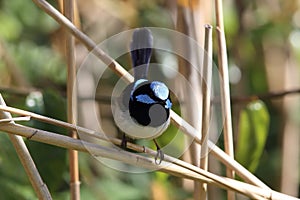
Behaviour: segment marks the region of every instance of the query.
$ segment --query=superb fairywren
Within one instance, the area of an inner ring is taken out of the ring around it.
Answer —
[[[153,45],[153,38],[150,30],[144,28],[135,29],[130,46],[130,50],[134,74],[134,82],[128,85],[114,103],[113,112],[114,119],[117,125],[124,133],[121,146],[126,149],[126,142],[127,142],[125,134],[134,139],[153,139],[157,148],[157,154],[155,159],[160,158],[160,163],[163,158],[163,153],[155,140],[155,138],[161,135],[167,128],[170,122],[170,111],[172,104],[168,87],[164,83],[157,81],[149,81],[147,78],[148,71]]]

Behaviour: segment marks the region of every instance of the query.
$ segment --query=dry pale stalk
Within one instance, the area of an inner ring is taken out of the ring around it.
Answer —
[[[172,157],[166,155],[166,160],[160,165],[156,164],[153,158],[147,157],[126,151],[119,148],[103,146],[65,136],[54,133],[20,125],[8,123],[10,124],[0,124],[0,130],[13,134],[17,134],[32,140],[65,148],[79,150],[77,151],[89,152],[94,156],[100,156],[116,160],[139,167],[155,170],[158,170],[181,177],[204,182],[209,184],[213,184],[222,188],[234,191],[245,195],[253,199],[287,200],[296,200],[296,198],[267,189],[264,189],[245,183],[228,178],[219,176]],[[155,155],[155,152],[153,151],[151,155]]]
[[[67,118],[69,123],[76,125],[77,117],[77,106],[76,83],[76,75],[75,52],[75,39],[72,34],[66,31],[65,34],[66,50],[67,72]],[[79,175],[78,156],[78,152],[74,150],[69,150],[69,157],[70,179],[70,198],[73,200],[80,200],[80,184]],[[65,16],[73,23],[74,21],[74,14],[75,0],[63,0],[63,11]],[[73,138],[77,138],[77,132],[73,130],[70,130],[70,134]]]
[[[30,154],[21,136],[17,135],[8,134],[9,137],[12,143],[23,166],[36,193],[38,198],[44,200],[51,200],[52,198],[47,186],[43,181],[40,175]],[[9,112],[1,111],[0,112],[0,118],[3,119],[9,119],[10,121],[8,122],[2,121],[1,125],[11,124],[11,125],[15,124],[11,115]],[[6,106],[4,99],[3,99],[1,93],[0,96],[0,105],[2,106]]]
[[[234,158],[233,136],[232,125],[231,113],[230,96],[229,82],[228,67],[227,54],[226,41],[225,37],[224,28],[223,9],[222,0],[215,0],[215,4],[216,22],[217,27],[218,49],[218,54],[219,68],[221,79],[220,77],[220,82],[222,113],[224,116],[224,127],[223,131],[224,135],[224,141],[225,151],[230,157]],[[226,170],[227,177],[234,178],[235,173],[232,169],[228,168]],[[228,191],[228,200],[234,200],[235,198],[234,193]]]
[[[210,25],[206,25],[205,28],[204,52],[203,63],[203,70],[201,82],[202,88],[203,99],[202,118],[202,142],[201,151],[200,168],[204,170],[208,170],[208,148],[207,144],[209,136],[210,111],[210,107],[211,87],[212,65],[211,58],[212,60],[212,28]],[[207,196],[207,184],[203,183],[200,186],[200,199],[202,200],[206,200]]]

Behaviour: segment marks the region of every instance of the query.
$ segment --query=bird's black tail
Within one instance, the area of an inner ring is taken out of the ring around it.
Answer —
[[[132,37],[132,41],[130,46],[131,56],[133,66],[134,70],[134,76],[135,80],[141,79],[142,78],[146,79],[147,78],[148,70],[149,65],[152,51],[153,42],[153,38],[151,33],[149,29],[145,28],[140,28],[136,30],[135,30]]]

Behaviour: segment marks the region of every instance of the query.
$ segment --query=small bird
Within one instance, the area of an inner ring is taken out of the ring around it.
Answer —
[[[156,163],[160,163],[163,159],[164,155],[155,139],[159,136],[166,130],[170,123],[170,110],[172,106],[172,102],[170,98],[170,93],[168,88],[164,83],[157,81],[151,81],[147,79],[148,71],[153,45],[153,37],[149,29],[145,28],[138,28],[133,33],[132,40],[130,46],[130,51],[134,75],[134,82],[128,85],[114,103],[113,108],[113,112],[114,120],[119,129],[124,132],[121,147],[125,149],[127,144],[127,136],[134,139],[153,139],[157,149],[157,154],[155,158]],[[157,162],[158,157],[160,160]]]

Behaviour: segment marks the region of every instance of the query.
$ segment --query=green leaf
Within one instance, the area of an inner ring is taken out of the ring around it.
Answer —
[[[259,100],[249,103],[244,110],[240,113],[238,144],[237,142],[236,157],[237,161],[247,168],[249,171],[254,172],[258,166],[260,158],[263,152],[266,140],[268,134],[269,124],[269,114],[267,109],[265,105],[262,101]]]

